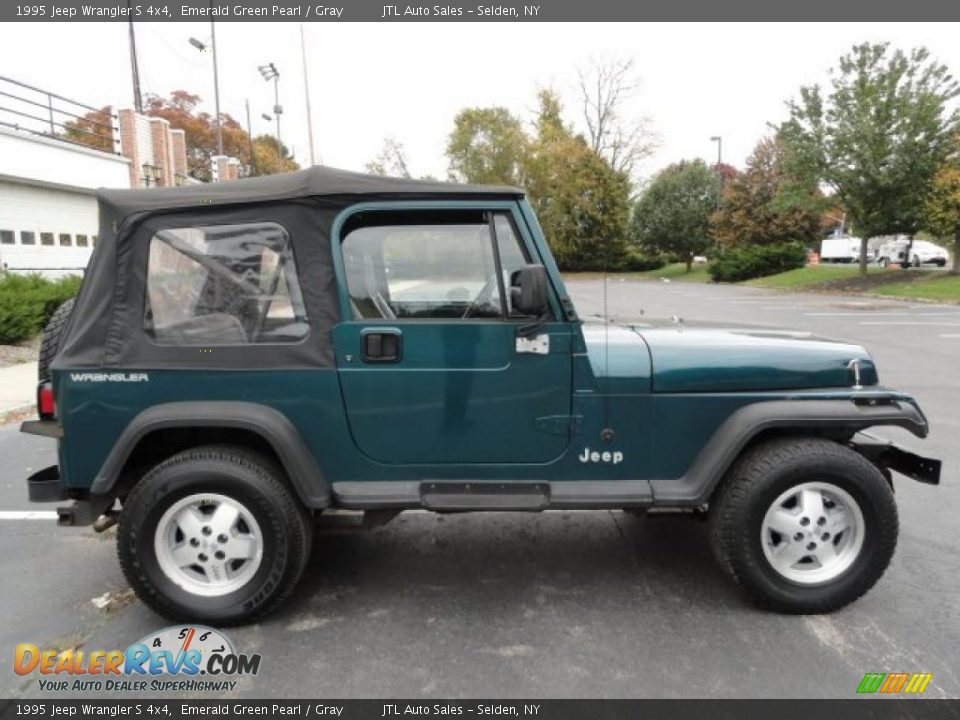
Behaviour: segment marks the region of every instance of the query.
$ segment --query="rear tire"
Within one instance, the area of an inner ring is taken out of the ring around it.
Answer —
[[[50,365],[59,350],[63,334],[68,323],[74,307],[76,298],[70,298],[58,307],[43,331],[41,341],[38,360],[38,378],[40,383],[45,382],[51,378]]]
[[[123,572],[141,600],[162,615],[175,620],[207,622],[223,625],[245,622],[267,613],[291,592],[303,572],[311,551],[313,532],[311,518],[283,479],[282,470],[268,458],[235,446],[206,446],[179,453],[153,468],[133,489],[123,503],[117,538],[118,553]]]
[[[768,441],[747,452],[729,473],[709,511],[710,535],[714,553],[723,567],[757,604],[780,612],[796,614],[821,613],[837,610],[862,596],[880,579],[895,552],[898,530],[898,518],[891,487],[877,468],[852,449],[826,439],[794,437]]]

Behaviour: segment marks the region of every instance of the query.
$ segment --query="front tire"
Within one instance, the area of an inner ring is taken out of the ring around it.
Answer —
[[[313,543],[311,519],[283,480],[282,470],[264,456],[233,446],[208,446],[181,452],[153,468],[133,489],[123,503],[117,538],[119,559],[125,576],[140,598],[155,611],[171,619],[228,625],[248,621],[269,611],[292,591],[306,564]]]
[[[723,567],[757,604],[785,613],[803,614],[831,612],[852,602],[868,591],[885,572],[896,548],[898,519],[891,487],[878,469],[854,450],[832,441],[816,438],[791,437],[766,442],[749,451],[728,474],[709,512],[710,534],[714,552]]]

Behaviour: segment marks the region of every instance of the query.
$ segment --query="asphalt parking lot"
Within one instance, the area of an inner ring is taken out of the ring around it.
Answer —
[[[639,518],[614,512],[439,516],[413,512],[367,534],[319,537],[306,577],[291,600],[261,624],[228,630],[238,650],[263,654],[261,674],[240,681],[235,696],[344,698],[397,696],[527,698],[560,697],[851,697],[865,672],[933,672],[927,697],[960,697],[960,603],[960,557],[957,538],[960,414],[960,307],[710,286],[614,280],[609,285],[610,314],[616,321],[682,317],[685,323],[738,324],[801,330],[866,344],[877,361],[883,383],[915,394],[932,422],[931,436],[923,442],[895,429],[889,435],[946,464],[939,489],[902,480],[896,485],[902,529],[897,556],[876,588],[856,604],[827,617],[787,617],[759,611],[746,604],[713,562],[702,525],[685,519]],[[23,479],[33,470],[55,462],[52,443],[0,427],[0,601],[5,609],[0,631],[0,697],[41,697],[35,678],[18,678],[10,669],[15,643],[95,649],[120,648],[168,624],[130,596],[114,555],[113,532],[99,535],[88,529],[58,529],[48,516],[30,517]],[[583,317],[602,312],[602,283],[582,280],[568,286]],[[108,592],[120,599],[99,610],[91,600]]]

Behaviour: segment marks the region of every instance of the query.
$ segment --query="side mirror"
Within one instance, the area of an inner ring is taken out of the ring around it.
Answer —
[[[548,282],[546,270],[543,265],[533,264],[528,264],[515,271],[511,276],[510,298],[513,311],[520,315],[531,317],[540,317],[547,314],[549,310],[548,293]]]

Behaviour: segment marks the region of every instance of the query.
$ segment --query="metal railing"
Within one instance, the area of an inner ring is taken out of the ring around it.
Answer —
[[[4,76],[0,75],[0,126],[35,135],[48,137],[121,155],[117,115],[109,108],[97,108]]]

